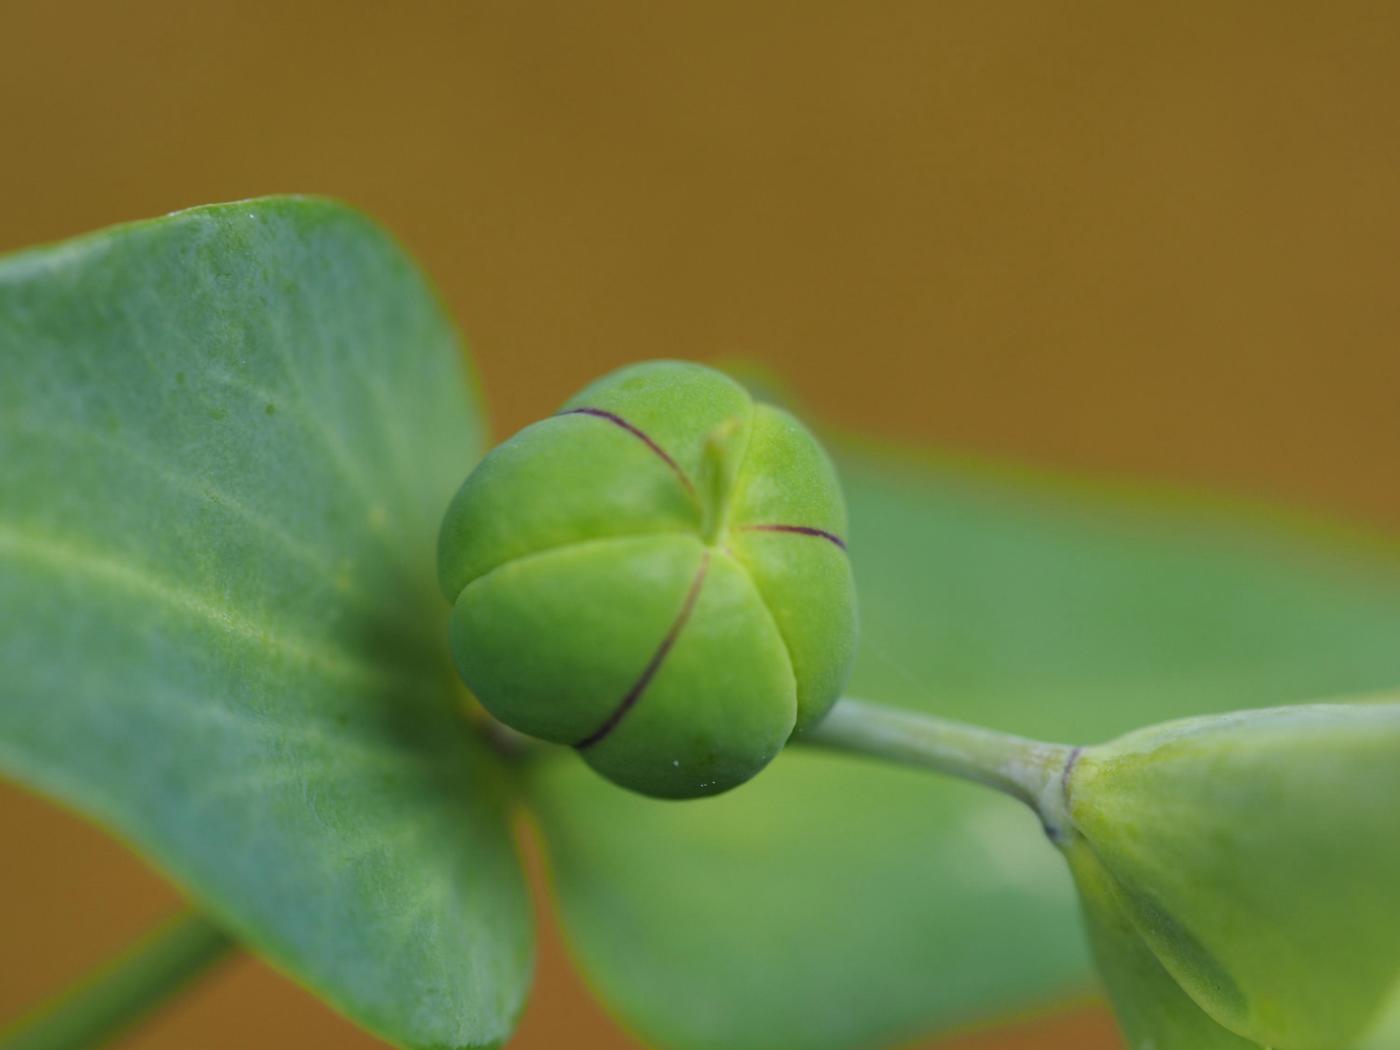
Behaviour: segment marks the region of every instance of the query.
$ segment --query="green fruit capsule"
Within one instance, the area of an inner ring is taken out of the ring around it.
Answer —
[[[682,798],[719,793],[756,775],[796,732],[820,719],[840,694],[853,656],[856,632],[854,587],[845,546],[846,512],[833,466],[811,433],[787,412],[752,400],[744,388],[717,370],[665,360],[623,368],[586,387],[555,415],[525,428],[486,457],[457,492],[443,523],[438,550],[439,584],[453,607],[450,627],[453,655],[464,680],[491,714],[523,734],[574,747],[595,770],[624,787],[657,797]]]

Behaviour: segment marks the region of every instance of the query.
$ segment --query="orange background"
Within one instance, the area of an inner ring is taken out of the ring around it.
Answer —
[[[819,415],[884,436],[1081,470],[1201,485],[1400,527],[1400,348],[1400,9],[1393,5],[1024,3],[403,3],[77,4],[4,0],[0,5],[0,250],[198,203],[280,191],[331,193],[361,206],[395,230],[431,272],[472,341],[500,435],[545,412],[593,374],[636,357],[748,355],[778,368]],[[172,891],[91,829],[7,787],[0,790],[0,1017],[6,1017],[113,950],[176,905]],[[377,1046],[258,963],[238,960],[125,1044],[135,1049]],[[539,982],[517,1048],[631,1046],[588,1002],[547,930]],[[968,1050],[1115,1046],[1106,1017],[1091,1009],[940,1044]]]

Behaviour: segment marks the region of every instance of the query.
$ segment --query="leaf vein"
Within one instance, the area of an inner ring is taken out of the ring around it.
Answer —
[[[0,522],[0,556],[8,555],[11,559],[90,578],[116,588],[139,594],[168,609],[195,617],[233,637],[284,653],[298,662],[339,678],[356,681],[375,681],[404,677],[404,671],[364,662],[334,648],[299,636],[279,625],[261,620],[160,579],[116,556],[36,534]]]

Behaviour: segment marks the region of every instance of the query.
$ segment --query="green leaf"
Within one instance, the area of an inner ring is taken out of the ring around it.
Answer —
[[[541,764],[535,789],[564,917],[585,970],[615,1009],[646,1035],[682,1050],[824,1050],[894,1043],[918,1034],[1050,1001],[1089,987],[1091,977],[1071,879],[1027,811],[977,788],[792,747],[750,785],[716,800],[670,805],[627,796],[602,783],[568,754]],[[849,449],[839,459],[851,509],[852,552],[861,601],[862,641],[851,694],[1048,740],[1088,744],[1167,718],[1376,690],[1400,681],[1400,561],[1387,549],[1259,518]]]
[[[443,507],[481,449],[481,422],[453,331],[420,274],[382,233],[348,209],[318,200],[276,199],[198,209],[0,260],[0,770],[85,812],[155,859],[234,931],[351,1016],[393,1040],[415,1047],[482,1046],[504,1039],[522,1003],[531,962],[528,908],[507,824],[501,771],[464,729],[444,641],[446,611],[433,583],[434,536]]]
[[[1113,896],[1145,948],[1186,995],[1221,1026],[1275,1050],[1325,1050],[1353,1046],[1375,1022],[1400,972],[1400,702],[1302,706],[1196,719],[1146,729],[1082,753],[1068,780],[1069,813],[1080,838],[1073,849],[1093,854],[1091,881],[1112,887],[1097,897]],[[1144,1023],[1140,1036],[1165,1042],[1158,1028]],[[1115,995],[1131,1013],[1135,996]],[[1094,894],[1085,894],[1092,915]]]

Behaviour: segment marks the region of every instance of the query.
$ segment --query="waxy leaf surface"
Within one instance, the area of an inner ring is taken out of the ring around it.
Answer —
[[[0,771],[83,811],[152,857],[232,930],[359,1021],[407,1047],[460,1047],[496,1044],[507,1034],[522,1003],[532,957],[527,909],[495,761],[465,732],[444,641],[447,611],[433,585],[436,524],[453,490],[480,453],[481,419],[454,332],[420,275],[385,235],[351,211],[326,202],[281,198],[199,209],[0,259]]]

